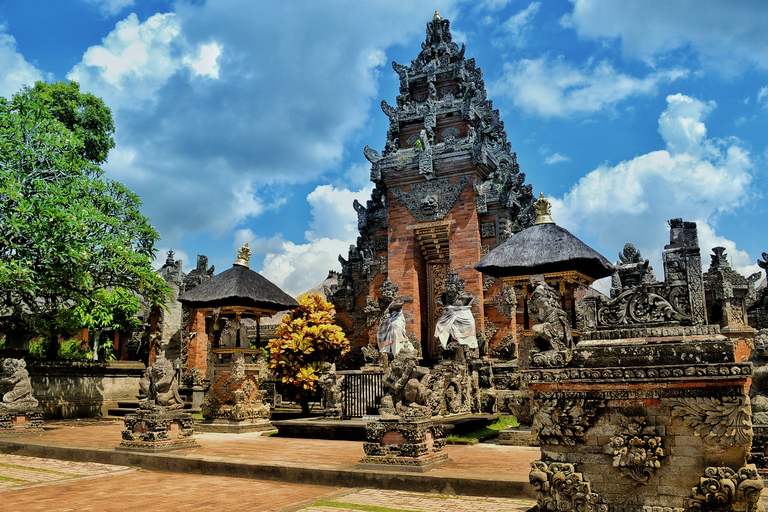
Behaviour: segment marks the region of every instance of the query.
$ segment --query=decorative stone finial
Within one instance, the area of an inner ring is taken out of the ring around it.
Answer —
[[[442,18],[439,12],[439,11],[436,10],[434,14],[433,21],[436,20],[441,20]]]
[[[546,200],[542,192],[540,192],[540,197],[534,203],[534,207],[536,211],[537,217],[533,225],[548,223],[555,223],[551,216],[550,208],[552,204],[547,200]]]
[[[247,241],[244,246],[238,251],[238,258],[233,265],[237,265],[242,266],[249,268],[249,260],[252,253],[248,246]]]

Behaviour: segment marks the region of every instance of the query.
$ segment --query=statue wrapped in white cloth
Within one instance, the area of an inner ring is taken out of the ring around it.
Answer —
[[[404,347],[410,343],[407,335],[405,318],[402,311],[404,300],[398,293],[400,289],[387,277],[380,287],[381,297],[379,300],[379,306],[382,310],[376,333],[377,338],[377,342],[380,352],[392,354],[394,357]]]
[[[474,300],[474,296],[464,290],[464,280],[459,277],[455,270],[451,269],[445,280],[445,291],[436,302],[440,306],[444,307],[444,312],[436,324],[435,334],[444,350],[448,349],[449,342],[452,338],[456,342],[455,353],[455,359],[457,363],[465,363],[464,348],[478,349],[478,341],[476,335],[475,320],[471,310],[471,306]]]

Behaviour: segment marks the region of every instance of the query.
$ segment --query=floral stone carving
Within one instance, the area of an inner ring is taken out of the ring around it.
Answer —
[[[699,485],[692,489],[692,497],[686,500],[685,506],[686,510],[699,511],[744,510],[750,512],[758,510],[758,504],[763,487],[763,482],[754,465],[748,465],[735,471],[727,467],[710,467],[705,470],[705,475],[701,477]]]
[[[529,474],[529,481],[537,492],[538,511],[555,510],[561,512],[608,512],[608,505],[602,502],[598,494],[592,491],[589,482],[585,481],[581,473],[576,473],[572,464],[564,463],[553,463],[549,464],[540,460],[531,463],[532,468]]]
[[[587,430],[593,426],[596,418],[596,409],[603,406],[602,401],[593,399],[563,398],[553,398],[540,401],[534,404],[534,416],[532,426],[532,431],[538,438],[539,442],[543,445],[565,445],[572,446],[582,442]]]
[[[747,446],[751,444],[753,435],[750,402],[748,396],[738,396],[734,397],[722,397],[722,399],[706,397],[686,398],[668,398],[673,408],[672,414],[683,418],[684,424],[693,427],[696,434],[702,437],[706,444],[725,446]]]
[[[613,455],[613,467],[618,468],[624,476],[631,478],[636,486],[646,484],[656,469],[660,468],[661,464],[659,459],[665,455],[661,437],[657,436],[655,427],[646,425],[644,417],[627,417],[621,416],[621,423],[605,449],[605,453]]]

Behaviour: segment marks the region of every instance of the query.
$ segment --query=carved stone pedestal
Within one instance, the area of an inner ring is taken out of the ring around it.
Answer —
[[[179,411],[160,411],[140,410],[135,413],[126,415],[124,422],[126,428],[122,432],[122,443],[115,449],[148,452],[157,452],[188,448],[193,448],[199,446],[194,439],[194,422],[190,413]]]
[[[398,419],[388,419],[367,423],[366,428],[366,435],[369,442],[364,443],[365,456],[356,467],[363,469],[421,472],[425,472],[451,461],[443,450],[445,445],[443,424],[428,418],[410,420]]]
[[[201,408],[204,420],[196,425],[197,430],[201,432],[240,433],[274,430],[274,426],[269,421],[271,411],[269,403],[265,403],[258,385],[261,369],[258,358],[261,353],[258,349],[235,348],[212,349],[212,354],[217,357],[214,367],[214,374],[211,386],[207,392]]]
[[[41,410],[36,407],[31,409],[0,409],[0,436],[26,434],[38,434],[43,432],[43,423]]]

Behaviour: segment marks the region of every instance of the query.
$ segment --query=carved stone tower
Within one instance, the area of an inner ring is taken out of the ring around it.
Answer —
[[[365,317],[366,297],[377,298],[379,286],[387,275],[399,288],[409,337],[420,344],[419,348],[425,358],[436,358],[438,345],[434,337],[435,324],[443,312],[435,300],[445,291],[445,279],[452,266],[465,282],[465,291],[480,299],[471,306],[478,334],[486,340],[484,353],[514,331],[514,312],[493,297],[501,296],[501,284],[473,269],[481,257],[511,234],[530,225],[534,219],[532,186],[524,184],[525,174],[521,173],[497,110],[486,96],[482,73],[473,59],[464,59],[465,47],[452,42],[450,23],[436,12],[433,20],[427,23],[426,40],[418,57],[408,66],[392,63],[400,79],[400,91],[395,108],[383,100],[380,106],[391,122],[382,154],[366,146],[365,155],[371,163],[371,180],[377,185],[365,207],[355,201],[360,234],[347,259],[342,258],[342,277],[332,297],[340,317],[355,345],[364,346],[375,341],[373,321]]]

